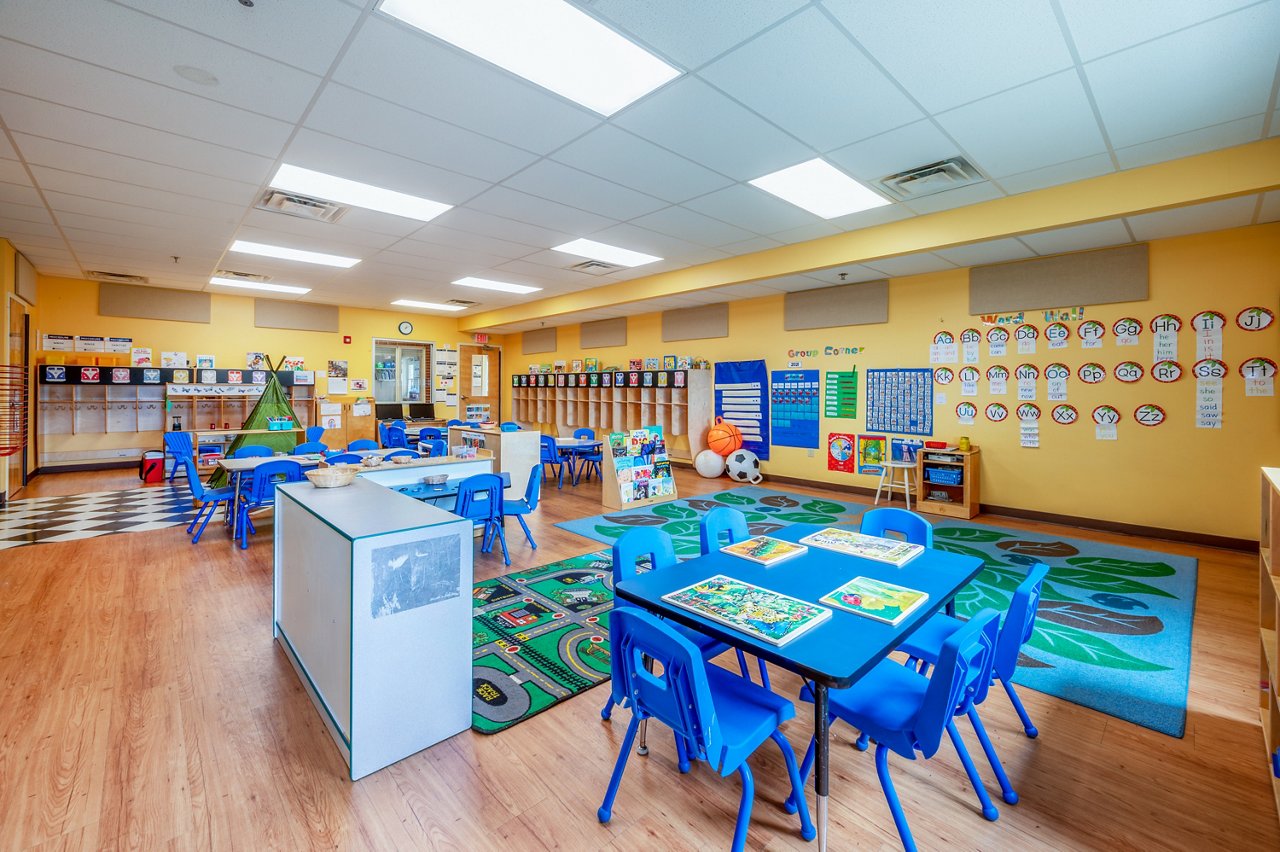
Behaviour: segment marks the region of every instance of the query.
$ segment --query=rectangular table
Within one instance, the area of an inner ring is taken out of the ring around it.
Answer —
[[[582,455],[602,451],[603,439],[556,438],[557,450],[569,454],[574,461]],[[578,484],[578,468],[574,464],[571,474],[571,484],[575,486]]]
[[[808,553],[770,567],[716,551],[673,566],[658,569],[620,583],[615,591],[621,599],[700,632],[794,672],[813,683],[816,749],[815,780],[819,850],[826,850],[829,767],[828,718],[828,689],[848,687],[864,675],[982,570],[982,560],[930,549],[901,568],[810,546]],[[834,608],[830,619],[783,646],[775,646],[663,601],[662,596],[718,574],[722,574],[814,603],[853,577],[865,576],[928,592],[928,601],[896,626]],[[793,542],[821,527],[796,523],[770,535]]]

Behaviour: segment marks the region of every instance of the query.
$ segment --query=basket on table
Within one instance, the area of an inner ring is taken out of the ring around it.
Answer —
[[[354,480],[359,471],[359,467],[352,465],[334,465],[307,471],[305,475],[316,488],[332,488],[350,485]]]

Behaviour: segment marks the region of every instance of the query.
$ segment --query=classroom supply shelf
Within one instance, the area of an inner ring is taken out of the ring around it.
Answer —
[[[1280,621],[1280,568],[1275,561],[1276,548],[1280,541],[1280,468],[1263,468],[1261,480],[1261,512],[1259,554],[1259,599],[1260,603],[1259,634],[1260,647],[1259,710],[1266,750],[1266,759],[1277,809],[1280,814],[1280,659],[1277,655],[1277,626]]]
[[[920,484],[920,496],[917,506],[919,511],[951,517],[966,519],[971,518],[979,512],[979,471],[978,458],[980,450],[977,446],[967,451],[956,449],[934,450],[924,449],[917,453],[917,479]]]

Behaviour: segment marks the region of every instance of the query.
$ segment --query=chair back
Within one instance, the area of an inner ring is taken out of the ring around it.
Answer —
[[[447,446],[443,439],[437,438],[428,440],[420,440],[418,445],[419,451],[424,457],[434,458],[447,455]]]
[[[594,440],[596,436],[594,430],[587,428],[578,428],[573,433],[573,438],[578,439],[583,439]]]
[[[520,431],[521,427],[515,422],[508,421],[500,424],[500,431],[509,432]]]
[[[868,510],[862,517],[860,524],[860,532],[865,535],[888,537],[887,533],[898,533],[909,543],[922,545],[931,548],[933,544],[933,528],[931,523],[918,514],[904,509],[890,507]]]
[[[384,447],[402,449],[407,449],[408,445],[405,430],[403,426],[390,425],[386,429],[386,434],[384,442]]]
[[[412,450],[404,449],[398,449],[384,455],[384,460],[389,460],[401,457],[406,457],[414,459],[421,458],[420,454]]]
[[[405,420],[401,419],[394,419],[388,423],[388,428],[393,427],[397,427],[401,429],[406,429],[406,424]]]
[[[1043,582],[1049,570],[1048,566],[1036,562],[1028,572],[1027,576],[1015,590],[1000,630],[994,667],[996,675],[1006,682],[1014,675],[1021,647],[1030,639],[1034,628]]]
[[[446,427],[461,426],[465,425],[463,421],[455,418],[447,420]]]
[[[193,442],[191,433],[185,432],[171,432],[164,433],[163,439],[165,447],[176,459],[180,460],[194,456]]]
[[[363,457],[354,453],[337,453],[326,458],[326,462],[331,465],[348,463],[351,464],[362,464]]]
[[[254,470],[248,494],[249,503],[256,506],[268,505],[274,501],[274,493],[276,485],[282,482],[297,482],[303,478],[301,465],[295,461],[287,459],[276,459],[258,465]]]
[[[387,446],[387,424],[382,421],[378,421],[376,425],[377,426],[378,444],[383,447]]]
[[[550,435],[543,434],[540,439],[541,449],[541,454],[540,458],[542,464],[559,464],[562,460],[559,454],[559,450],[555,438]]]
[[[307,442],[316,442],[320,440],[326,428],[322,426],[311,426],[306,428],[305,433],[305,438]]]
[[[998,612],[987,607],[979,612],[944,641],[937,663],[930,677],[924,698],[912,729],[916,745],[927,759],[936,753],[947,725],[953,716],[982,701],[986,695],[992,675],[998,631]]]
[[[732,544],[750,537],[746,516],[740,511],[727,506],[721,506],[712,509],[703,516],[700,525],[700,533],[701,553],[704,555],[723,546],[720,539],[722,533],[727,533],[728,541],[724,544]]]
[[[454,514],[476,521],[496,520],[501,516],[502,498],[504,487],[501,477],[492,473],[482,473],[468,477],[461,482],[458,491]]]
[[[637,561],[643,557],[648,557],[652,568],[656,569],[676,564],[676,558],[671,537],[666,532],[654,527],[639,527],[630,529],[615,541],[612,550],[613,565],[612,570],[615,589],[619,582],[638,576]],[[620,599],[615,599],[615,608],[626,603]]]
[[[200,478],[194,457],[188,455],[179,459],[179,461],[183,466],[187,481],[193,497],[196,501],[203,502],[205,498],[206,490],[204,484]]]
[[[652,717],[670,727],[676,735],[690,745],[692,754],[708,760],[720,774],[735,771],[736,767],[725,767],[724,738],[707,677],[705,664],[696,646],[654,615],[636,608],[615,609],[610,618],[611,672],[616,695],[629,700],[632,710],[642,718]]]
[[[274,451],[270,447],[259,445],[244,445],[239,448],[232,454],[232,458],[239,459],[261,457],[268,457],[272,456]]]
[[[438,440],[443,438],[444,434],[441,429],[433,427],[421,427],[419,434],[420,440]]]
[[[370,439],[359,439],[350,442],[347,448],[351,452],[367,450],[374,450],[379,449],[378,443]]]
[[[301,454],[318,453],[323,454],[328,451],[328,447],[324,444],[318,441],[307,441],[296,446],[293,451],[294,454]]]
[[[541,465],[534,465],[531,470],[524,495],[524,501],[527,505],[529,513],[535,510],[539,501],[542,481],[541,470]]]

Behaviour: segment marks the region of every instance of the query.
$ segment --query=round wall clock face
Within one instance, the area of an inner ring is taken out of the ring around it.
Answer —
[[[399,332],[403,335],[408,335],[412,333],[413,329],[413,325],[407,321],[403,321],[398,325]]]

